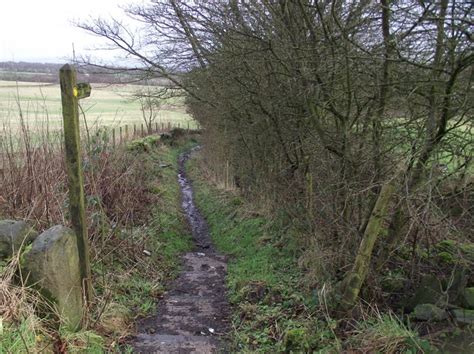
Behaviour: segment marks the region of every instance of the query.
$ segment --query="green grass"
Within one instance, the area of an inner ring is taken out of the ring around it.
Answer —
[[[147,169],[150,176],[150,183],[148,187],[157,197],[156,205],[150,206],[150,217],[145,225],[135,227],[131,230],[124,230],[117,232],[120,242],[132,242],[143,243],[144,249],[152,253],[150,257],[145,257],[141,253],[139,262],[131,270],[129,260],[116,258],[113,254],[94,265],[95,278],[99,280],[103,277],[112,276],[113,282],[109,279],[103,283],[99,281],[97,284],[99,293],[104,296],[107,284],[114,284],[111,294],[110,301],[122,305],[132,311],[134,316],[143,316],[151,314],[155,309],[155,299],[164,292],[166,283],[175,275],[179,269],[180,255],[191,249],[192,243],[188,228],[180,206],[180,191],[177,179],[177,156],[189,145],[184,145],[176,148],[161,146],[148,152],[141,152],[136,155],[143,159],[143,168]],[[159,167],[165,165],[169,167]]]
[[[4,81],[0,81],[0,126],[7,124],[14,128],[19,126],[18,107],[17,101],[19,102],[27,122],[31,127],[43,124],[47,116],[51,130],[62,127],[60,87],[56,84],[50,84]],[[137,124],[138,127],[143,121],[139,102],[132,100],[132,94],[143,87],[136,85],[120,85],[92,84],[92,92],[90,97],[80,101],[82,108],[86,114],[89,127],[102,126],[120,126]],[[170,122],[173,126],[179,124],[184,128],[189,122],[191,127],[195,126],[194,120],[186,113],[183,98],[179,97],[166,100],[162,110],[158,113],[157,122],[166,124]]]
[[[347,326],[344,319],[334,320],[326,307],[323,294],[305,286],[303,270],[297,266],[297,259],[301,252],[297,245],[298,232],[284,216],[275,217],[271,219],[248,212],[251,206],[240,197],[209,184],[198,156],[188,163],[194,187],[197,206],[201,209],[209,224],[212,238],[218,250],[229,256],[227,283],[229,290],[229,296],[233,309],[231,338],[233,352],[259,352],[263,353],[278,352],[304,352],[327,353],[364,349],[368,352],[382,352],[386,349],[401,349],[409,353],[428,348],[428,343],[419,339],[415,331],[409,330],[395,315],[374,313],[367,315],[365,321],[361,321],[352,333],[340,329]]]
[[[338,343],[331,328],[332,322],[318,319],[313,315],[316,308],[316,298],[303,290],[301,272],[297,265],[297,246],[290,240],[284,241],[283,229],[279,220],[268,220],[261,216],[253,216],[248,213],[248,206],[240,198],[211,186],[200,173],[199,163],[192,159],[189,163],[190,173],[194,180],[195,196],[196,202],[208,221],[212,238],[218,250],[229,256],[227,282],[230,300],[233,306],[233,330],[231,334],[232,350],[238,352],[277,352],[292,351],[296,352],[309,351],[318,348],[334,348]]]

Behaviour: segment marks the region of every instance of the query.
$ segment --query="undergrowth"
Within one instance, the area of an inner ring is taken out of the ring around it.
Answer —
[[[45,302],[36,290],[21,283],[16,272],[20,253],[0,266],[0,353],[53,351],[58,352],[85,352],[98,353],[118,349],[128,335],[132,333],[132,323],[137,317],[151,314],[154,310],[156,298],[161,295],[167,282],[176,274],[179,267],[179,255],[191,247],[191,239],[180,209],[180,194],[177,179],[177,158],[180,152],[193,144],[186,139],[173,140],[173,145],[161,143],[157,137],[144,149],[136,148],[130,149],[127,145],[112,147],[105,131],[98,131],[85,146],[84,155],[85,188],[91,252],[94,297],[84,322],[83,329],[75,334],[57,322],[45,321],[39,310],[44,307]],[[8,177],[0,182],[4,197],[0,199],[0,216],[28,220],[40,231],[58,223],[66,223],[68,211],[65,183],[60,146],[43,139],[43,146],[28,144],[14,151],[2,144],[3,172]],[[23,138],[27,142],[28,132],[25,127]],[[23,188],[29,182],[34,188]]]
[[[218,250],[229,256],[227,281],[230,300],[233,308],[232,322],[233,328],[229,338],[234,352],[307,352],[330,353],[345,351],[382,352],[386,353],[405,352],[412,353],[424,351],[428,346],[427,342],[423,341],[392,313],[383,314],[366,308],[360,308],[361,314],[356,321],[333,318],[327,305],[326,292],[324,286],[318,291],[311,290],[307,285],[304,272],[297,262],[298,257],[304,250],[298,248],[297,237],[286,237],[298,232],[277,217],[269,217],[265,213],[257,211],[234,191],[224,190],[211,183],[205,166],[198,157],[189,162],[190,174],[193,178],[196,202],[208,221],[212,238]]]

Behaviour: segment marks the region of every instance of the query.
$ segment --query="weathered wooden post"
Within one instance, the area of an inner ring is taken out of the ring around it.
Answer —
[[[116,135],[115,130],[116,130],[114,126],[112,129],[112,145],[115,149],[116,141]]]
[[[144,137],[145,133],[144,135],[144,126],[142,122],[141,127],[141,137]]]
[[[128,125],[125,125],[125,140],[128,141],[129,136],[128,129]]]
[[[119,129],[119,136],[120,134],[119,139],[119,144],[122,144],[123,139],[122,134],[122,126],[120,126]]]
[[[158,131],[158,124],[159,123],[155,122],[155,133],[159,132]]]
[[[134,122],[133,129],[133,138],[135,138],[137,134],[137,131],[135,123]]]
[[[90,301],[92,297],[92,288],[87,228],[85,216],[85,206],[83,178],[80,141],[78,100],[90,96],[91,88],[89,84],[76,84],[76,72],[73,66],[66,64],[61,68],[59,73],[60,79],[64,131],[66,166],[68,179],[69,197],[69,207],[72,227],[76,235],[79,255],[79,260],[80,272],[86,303]]]

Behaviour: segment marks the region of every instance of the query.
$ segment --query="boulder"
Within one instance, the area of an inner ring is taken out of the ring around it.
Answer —
[[[62,318],[69,329],[74,330],[79,328],[82,320],[83,308],[78,252],[75,234],[72,230],[63,226],[59,225],[51,228],[39,235],[33,243],[31,250],[25,254],[25,272],[28,282],[38,288],[42,294],[52,302],[60,317]]]
[[[444,294],[440,280],[434,275],[426,275],[422,280],[419,286],[416,290],[414,295],[406,304],[406,310],[413,311],[416,306],[422,304],[435,304],[446,303],[447,299],[446,295]]]
[[[4,259],[12,256],[12,254],[20,249],[22,245],[26,245],[32,242],[36,238],[37,234],[25,221],[1,220],[0,223],[0,259]]]
[[[467,309],[474,310],[474,287],[469,287],[471,288],[465,288],[461,296],[462,300],[462,303]]]
[[[420,304],[415,307],[414,311],[414,315],[415,319],[422,321],[440,321],[446,319],[447,316],[446,311],[432,304]]]
[[[474,310],[464,309],[460,308],[462,309],[456,309],[452,310],[452,313],[456,321],[461,324],[474,324]]]

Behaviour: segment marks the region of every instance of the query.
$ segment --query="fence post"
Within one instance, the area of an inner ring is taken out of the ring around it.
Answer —
[[[85,205],[80,141],[78,102],[78,98],[88,97],[88,93],[90,94],[90,84],[87,91],[87,86],[76,85],[76,72],[74,67],[67,64],[60,68],[60,80],[64,133],[66,164],[68,178],[69,198],[69,205],[71,221],[72,226],[76,235],[79,257],[80,274],[86,302],[87,304],[92,298],[92,290],[87,229],[85,214]]]
[[[137,133],[136,126],[134,122],[133,129],[133,138],[135,138]]]
[[[145,136],[144,135],[144,126],[142,122],[141,127],[141,137]]]
[[[120,126],[119,129],[119,136],[120,134],[119,140],[119,144],[122,144],[123,139],[122,136],[122,126]]]
[[[112,127],[112,146],[115,147],[116,143],[115,128],[116,127]]]
[[[155,133],[159,132],[158,131],[158,124],[159,123],[155,122]]]
[[[125,139],[127,142],[128,138],[128,125],[125,125]]]

